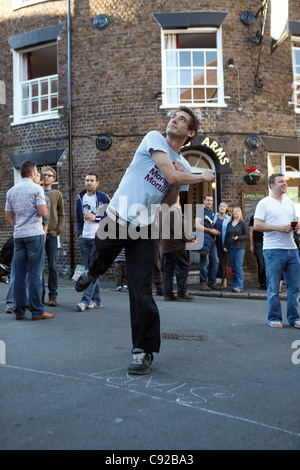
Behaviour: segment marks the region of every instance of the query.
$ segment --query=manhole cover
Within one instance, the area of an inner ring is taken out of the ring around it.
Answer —
[[[198,334],[184,333],[164,332],[161,334],[161,338],[164,339],[174,340],[193,341],[205,341],[207,338],[205,336]]]

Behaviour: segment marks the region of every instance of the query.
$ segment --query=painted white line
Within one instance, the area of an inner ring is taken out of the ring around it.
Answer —
[[[101,380],[103,384],[111,388],[122,390],[126,390],[127,392],[145,396],[154,400],[160,400],[198,410],[210,414],[233,420],[242,422],[256,426],[291,435],[295,437],[300,437],[300,433],[261,422],[238,416],[214,410],[200,406],[194,403],[190,403],[183,398],[170,399],[165,396],[156,396],[150,393],[151,386],[150,388],[149,386],[152,380],[152,376],[147,376],[147,379],[144,385],[149,392],[146,393],[140,390],[135,390],[128,385],[140,385],[145,377],[132,378],[132,376],[122,376],[120,379],[120,383],[112,383],[120,378],[116,377],[103,377],[103,376],[120,370],[125,371],[121,368],[113,369],[92,374],[78,373],[80,376],[74,376],[39,370],[4,364],[6,365],[0,365],[0,367],[13,369],[21,371],[28,372],[56,377],[64,379],[95,383],[95,379]],[[173,382],[168,384],[161,384],[152,386],[153,390],[162,391],[163,387],[173,387],[171,390],[164,390],[164,393],[173,394],[175,389],[181,389],[187,384],[185,383]],[[217,396],[219,388],[224,395],[224,390],[222,387],[214,386],[203,386],[199,387],[194,387],[190,389],[191,392],[196,389],[215,388],[217,393],[213,396]],[[175,388],[172,386],[179,384]]]

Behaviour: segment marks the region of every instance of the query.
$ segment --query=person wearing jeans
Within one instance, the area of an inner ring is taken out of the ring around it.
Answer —
[[[246,241],[248,237],[248,228],[242,217],[242,210],[238,207],[234,207],[232,213],[231,220],[228,224],[224,242],[224,251],[228,251],[233,278],[232,277],[233,287],[233,292],[239,293],[243,291],[244,278],[243,267],[243,263],[245,252]]]
[[[83,265],[87,269],[97,229],[98,229],[100,220],[104,217],[106,208],[110,200],[106,194],[97,190],[99,183],[98,175],[94,173],[88,173],[85,178],[85,185],[86,189],[79,194],[76,205],[76,214],[77,230],[79,241],[79,246]],[[83,311],[89,309],[102,307],[99,280],[94,283],[89,285],[86,290],[84,290],[81,300],[77,305],[77,311]]]
[[[296,215],[295,204],[286,196],[287,188],[287,184],[284,175],[280,173],[275,173],[270,176],[268,181],[271,191],[270,195],[262,199],[257,205],[254,216],[254,230],[264,232],[263,243],[263,250],[266,269],[267,283],[268,324],[272,327],[283,328],[281,305],[279,294],[280,281],[283,274],[287,285],[287,318],[289,325],[300,328],[300,319],[298,309],[299,285],[299,254],[297,246],[294,240],[293,232],[299,233],[299,226]],[[295,227],[292,227],[291,222],[295,222]]]
[[[17,320],[23,320],[25,316],[26,302],[26,282],[28,276],[28,298],[29,306],[33,320],[39,320],[52,318],[54,313],[45,312],[44,307],[41,301],[42,291],[42,270],[45,245],[42,218],[47,216],[48,212],[44,192],[42,188],[35,183],[37,172],[36,164],[28,160],[21,164],[21,171],[22,181],[8,191],[5,208],[6,219],[14,231],[14,266],[15,270],[14,287],[14,312]]]

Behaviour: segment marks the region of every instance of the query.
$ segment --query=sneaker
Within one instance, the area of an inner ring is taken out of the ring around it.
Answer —
[[[123,285],[121,289],[122,292],[128,292],[128,286],[127,285]]]
[[[199,286],[199,290],[202,291],[211,291],[211,288],[208,286],[204,284],[200,284]]]
[[[151,368],[152,360],[152,354],[145,353],[142,349],[137,349],[139,348],[132,350],[133,356],[133,358],[131,363],[128,369],[128,373],[132,375],[144,375],[149,373]]]
[[[13,307],[15,306],[11,305],[6,305],[5,312],[5,313],[9,314],[13,314]]]
[[[92,301],[91,301],[87,307],[89,309],[101,308],[102,306],[102,304],[97,304],[96,302]]]
[[[178,293],[177,296],[178,300],[185,301],[191,301],[195,300],[195,297],[186,292],[187,293]]]
[[[82,292],[83,291],[93,282],[95,282],[95,280],[90,276],[88,271],[84,271],[79,277],[77,281],[75,286],[75,290],[78,292]]]
[[[121,292],[122,290],[122,286],[117,286],[116,291],[117,291]]]
[[[57,302],[55,297],[49,297],[48,307],[49,306],[57,306]]]
[[[296,320],[298,321],[295,321],[294,325],[293,323],[292,326],[296,328],[300,328],[300,320]]]
[[[220,289],[220,287],[216,284],[212,285],[207,286],[212,290],[214,290],[219,291]]]
[[[78,303],[76,307],[77,307],[77,310],[81,312],[85,311],[87,307],[85,303],[81,302],[79,303]]]
[[[234,288],[231,290],[235,293],[240,293],[244,291],[242,289]]]

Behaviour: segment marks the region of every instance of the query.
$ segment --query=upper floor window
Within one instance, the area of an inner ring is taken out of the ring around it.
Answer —
[[[296,38],[293,38],[293,43],[292,41],[293,47],[292,46],[293,63],[293,101],[296,113],[300,113],[300,37]]]
[[[205,107],[224,106],[223,69],[222,59],[221,28],[192,28],[185,30],[162,30],[162,107],[175,107],[179,105],[187,105],[191,107]]]
[[[57,44],[53,43],[42,46],[13,52],[14,56],[14,124],[18,124],[35,120],[41,120],[58,116],[58,86],[57,63]]]

